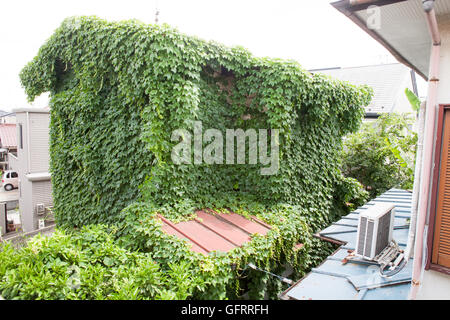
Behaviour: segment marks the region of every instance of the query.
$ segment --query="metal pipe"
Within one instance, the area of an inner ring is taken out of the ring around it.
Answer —
[[[414,244],[417,220],[418,198],[420,187],[420,181],[422,165],[423,149],[424,132],[425,120],[425,110],[426,102],[421,103],[418,120],[419,121],[418,134],[418,140],[416,153],[416,157],[414,179],[413,192],[411,210],[411,215],[409,231],[408,236],[407,246],[405,250],[405,259],[407,263],[408,263],[414,248]]]
[[[441,44],[441,39],[435,12],[434,8],[429,9],[428,5],[426,9],[425,9],[426,19],[428,26],[429,31],[433,42],[433,45],[438,46]],[[423,1],[425,7],[425,4],[430,4],[428,3],[434,4],[434,0]]]
[[[424,241],[426,240],[424,236],[428,209],[431,174],[434,135],[437,95],[439,70],[440,48],[440,38],[439,31],[436,20],[435,11],[433,7],[434,1],[424,1],[423,4],[429,29],[433,42],[430,60],[430,67],[428,85],[428,91],[426,111],[424,145],[419,198],[415,245],[413,266],[412,283],[409,299],[415,299],[422,280],[423,268],[423,261]]]

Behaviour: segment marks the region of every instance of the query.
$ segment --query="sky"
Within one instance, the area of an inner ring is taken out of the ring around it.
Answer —
[[[109,20],[137,19],[146,23],[155,23],[156,8],[159,12],[158,23],[166,23],[177,28],[181,32],[208,40],[213,40],[229,46],[237,45],[245,47],[255,55],[297,60],[305,69],[358,66],[397,62],[388,51],[343,15],[330,5],[330,0],[208,0],[87,0],[34,0],[2,1],[0,8],[0,110],[10,111],[19,107],[45,107],[48,103],[48,94],[44,94],[36,99],[32,104],[28,102],[18,76],[20,71],[37,53],[39,48],[67,16],[94,15]],[[422,82],[418,89],[423,88]],[[422,96],[424,92],[418,92]]]

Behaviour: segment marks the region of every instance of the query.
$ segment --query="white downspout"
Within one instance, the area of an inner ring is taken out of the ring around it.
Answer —
[[[429,200],[432,162],[435,122],[439,70],[440,48],[441,42],[434,7],[434,0],[423,1],[423,5],[426,15],[427,22],[433,43],[431,51],[426,112],[423,158],[420,181],[420,187],[417,217],[416,238],[415,242],[412,279],[412,284],[409,299],[415,299],[422,280],[424,256],[424,242],[426,239],[424,236]]]
[[[409,231],[408,236],[407,246],[405,250],[405,255],[406,263],[408,263],[413,251],[414,245],[415,236],[416,228],[418,200],[418,196],[420,188],[420,181],[422,164],[423,152],[424,129],[425,123],[425,110],[426,102],[421,103],[418,119],[419,124],[418,129],[418,140],[417,144],[416,157],[414,179],[413,192],[411,210],[411,215]]]

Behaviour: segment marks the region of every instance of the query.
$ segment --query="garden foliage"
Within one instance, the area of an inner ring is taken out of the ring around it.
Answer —
[[[247,290],[252,298],[273,297],[283,289],[278,281],[265,274],[245,268],[249,262],[279,274],[285,263],[294,264],[297,278],[328,253],[327,246],[312,238],[312,234],[325,226],[351,207],[362,204],[366,195],[354,179],[344,178],[339,169],[339,158],[343,136],[358,129],[364,112],[362,107],[370,102],[371,90],[307,72],[297,62],[254,57],[242,47],[229,48],[182,34],[168,26],[146,25],[136,21],[109,22],[93,17],[67,18],[39,51],[38,55],[22,70],[20,77],[30,100],[48,90],[51,94],[50,146],[54,207],[58,225],[69,227],[99,224],[114,226],[116,243],[127,250],[149,253],[162,270],[169,270],[171,265],[187,261],[191,273],[200,276],[199,280],[193,281],[189,293],[190,298],[223,298],[238,297]],[[225,137],[225,129],[278,129],[280,150],[279,171],[273,175],[260,175],[261,164],[173,164],[170,152],[179,141],[172,141],[171,134],[175,129],[185,129],[192,132],[194,121],[201,121],[204,129],[213,128],[221,130]],[[244,216],[251,213],[274,226],[266,237],[255,235],[252,241],[226,254],[218,252],[205,256],[192,252],[185,242],[163,232],[160,221],[154,217],[157,212],[174,221],[191,219],[198,208],[229,209]],[[303,249],[295,250],[293,246],[299,242],[305,243]]]
[[[357,132],[346,137],[342,154],[342,170],[344,175],[357,179],[365,188],[370,193],[371,199],[394,187],[405,189],[412,189],[414,178],[414,171],[417,140],[417,133],[412,128],[416,120],[415,114],[405,114],[391,113],[382,115],[374,122],[370,122],[364,123],[361,129]]]
[[[186,264],[176,265],[171,265],[168,271],[163,273],[156,262],[152,260],[149,254],[126,250],[114,243],[114,239],[107,227],[100,225],[90,225],[82,228],[81,232],[70,232],[58,230],[50,237],[40,235],[29,240],[28,244],[16,251],[11,244],[4,244],[0,249],[0,291],[5,299],[93,299],[97,300],[110,299],[184,299],[189,296],[189,290],[195,278],[186,272]]]

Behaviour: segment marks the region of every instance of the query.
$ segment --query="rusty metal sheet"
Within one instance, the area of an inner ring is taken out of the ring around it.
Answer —
[[[162,230],[171,235],[177,236],[178,238],[187,240],[190,245],[192,246],[191,249],[196,252],[204,254],[206,254],[209,252],[208,251],[201,247],[199,245],[192,241],[181,233],[171,226],[165,223],[163,224]]]
[[[182,239],[187,239],[192,245],[192,250],[203,254],[207,254],[212,251],[217,251],[226,252],[247,242],[251,241],[250,235],[256,233],[263,235],[267,234],[271,227],[263,222],[253,217],[249,220],[235,213],[225,214],[209,213],[204,210],[198,210],[196,219],[177,223],[174,223],[161,215],[157,215],[163,222],[162,230],[169,234],[174,235]],[[302,245],[298,244],[296,248],[300,249]]]
[[[258,223],[249,220],[235,213],[222,213],[217,215],[219,216],[219,217],[235,225],[239,228],[251,234],[257,233],[265,236],[270,229]]]
[[[196,221],[200,223],[234,244],[236,246],[240,246],[247,242],[251,240],[248,234],[234,225],[220,219],[213,215],[205,213],[204,211],[198,211]]]
[[[219,251],[226,252],[236,247],[234,244],[222,237],[218,234],[207,228],[194,220],[182,222],[176,224],[176,230],[188,237],[192,241],[204,248],[209,252],[214,251]]]

